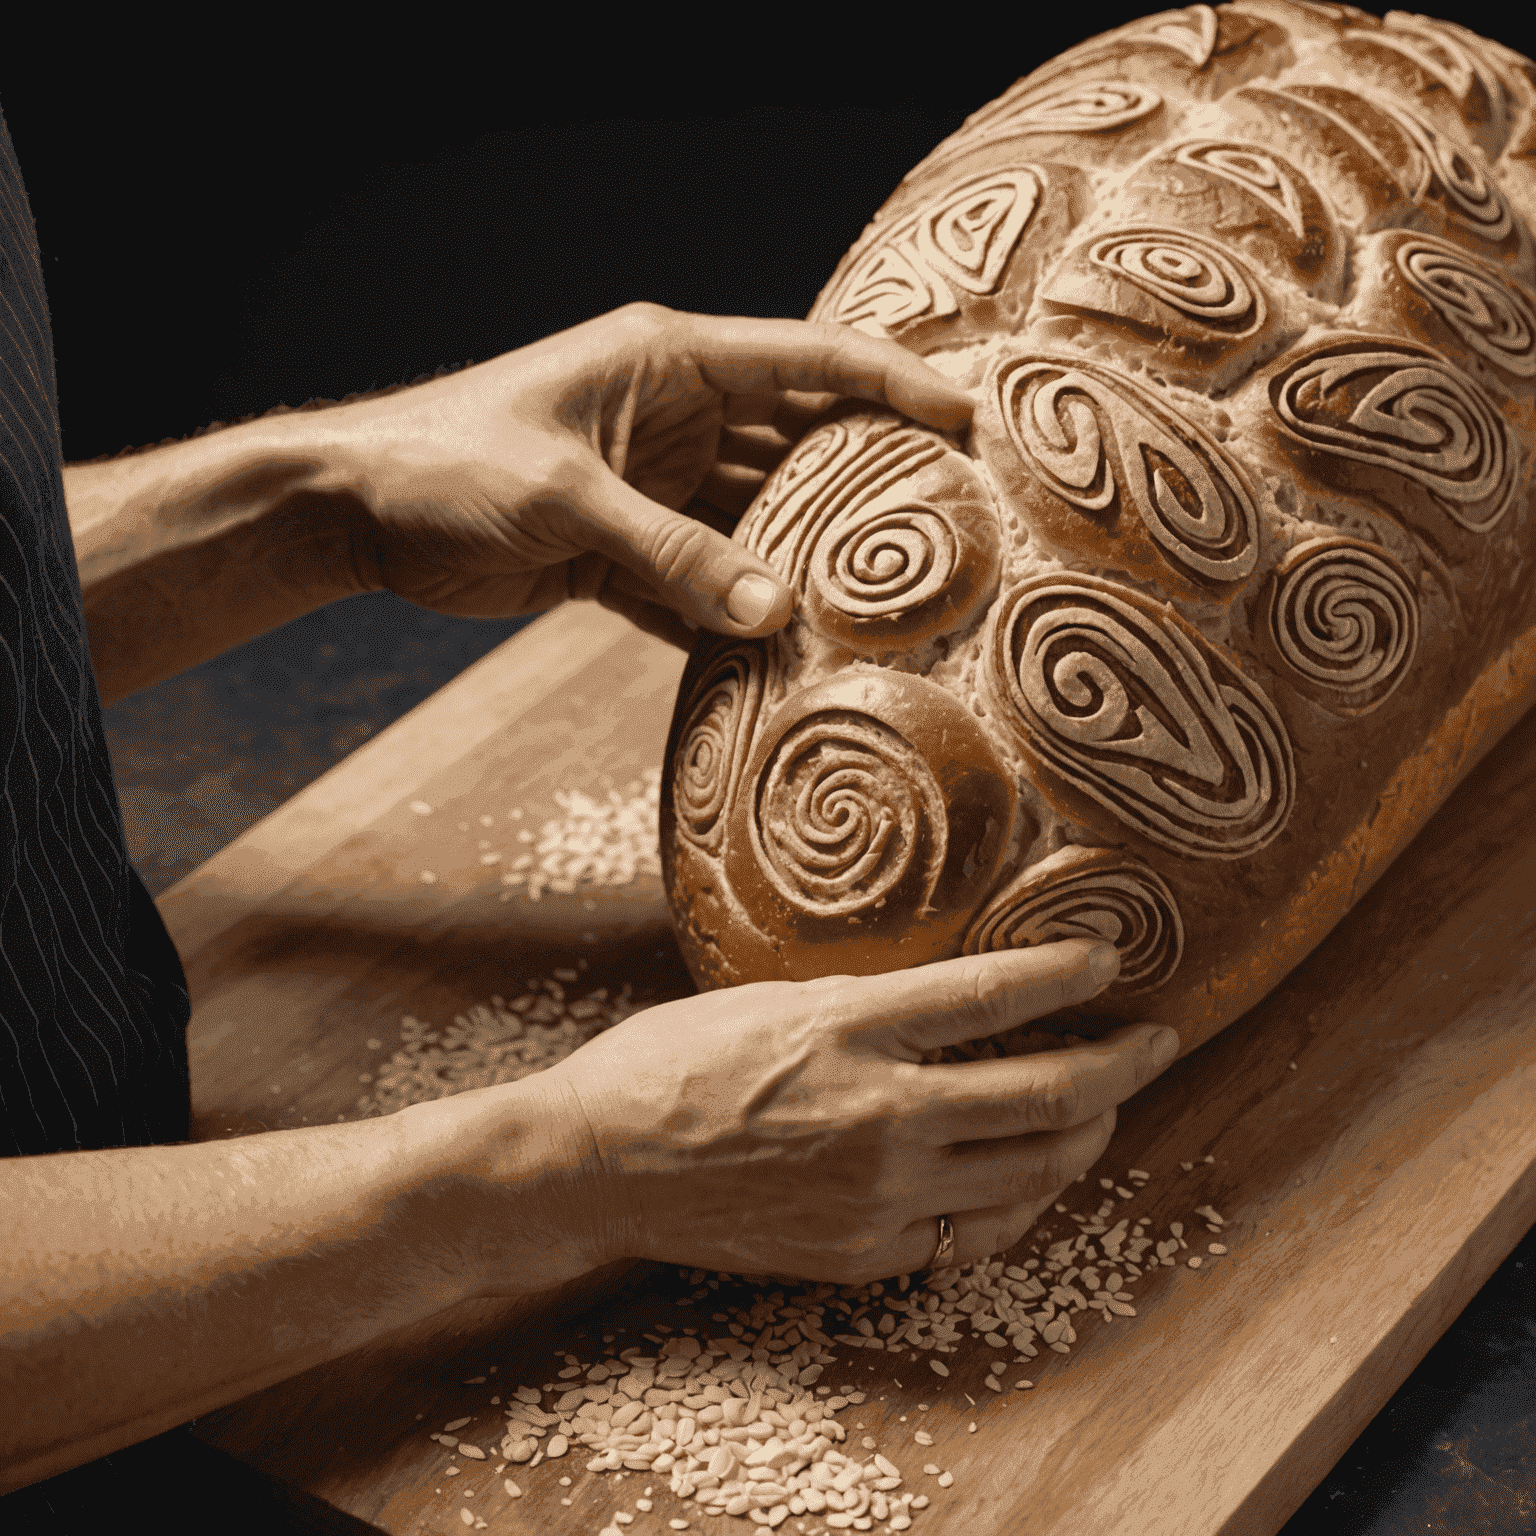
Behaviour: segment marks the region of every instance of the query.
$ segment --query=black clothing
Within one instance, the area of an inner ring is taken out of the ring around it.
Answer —
[[[18,1156],[188,1141],[191,1097],[185,1032],[191,1009],[183,968],[153,900],[130,862],[91,658],[64,491],[52,338],[35,227],[6,123],[0,115],[0,1155]],[[71,1536],[114,1530],[140,1516],[161,1532],[370,1529],[202,1444],[184,1427],[0,1498],[0,1532]]]
[[[0,1156],[187,1141],[190,1101],[185,1028],[191,1012],[183,968],[152,899],[129,859],[90,652],[64,491],[52,339],[35,228],[7,127],[0,116]]]

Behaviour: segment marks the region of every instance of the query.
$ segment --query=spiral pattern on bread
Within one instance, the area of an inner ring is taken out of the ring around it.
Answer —
[[[1124,588],[1090,577],[1044,577],[1023,582],[994,608],[985,675],[991,697],[1029,756],[1043,769],[1112,811],[1125,826],[1157,844],[1196,858],[1231,859],[1253,854],[1278,836],[1290,814],[1295,796],[1295,771],[1285,728],[1269,699],[1176,614]]]
[[[991,396],[1017,452],[1041,486],[1085,512],[1099,512],[1126,501],[1169,562],[1194,576],[1220,582],[1240,581],[1253,571],[1257,556],[1257,514],[1254,495],[1240,467],[1214,440],[1144,386],[1088,360],[1041,355],[1009,363],[995,374]]]
[[[973,923],[964,940],[964,954],[1023,948],[1068,939],[1086,939],[1111,943],[1119,954],[1120,968],[1111,990],[1122,997],[1152,991],[1166,983],[1176,970],[1183,952],[1184,932],[1177,901],[1162,878],[1146,864],[1120,851],[1067,846],[1026,870],[993,896]]]
[[[1486,533],[1496,526],[1513,502],[1516,456],[1504,418],[1479,386],[1435,352],[1384,339],[1328,344],[1288,364],[1270,383],[1272,405],[1287,435],[1324,453],[1392,470],[1423,487],[1442,511],[1469,532]]]
[[[1419,642],[1419,604],[1412,580],[1385,552],[1349,538],[1329,537],[1306,541],[1290,550],[1277,568],[1270,619],[1275,646],[1306,691],[1327,707],[1346,715],[1363,715],[1377,708],[1401,683],[1411,667]]]
[[[674,760],[673,805],[680,833],[697,846],[711,851],[720,845],[723,813],[746,760],[763,691],[764,659],[760,641],[717,641],[701,653],[701,665],[696,665],[696,681],[687,695],[684,722]]]
[[[918,751],[895,730],[869,716],[839,710],[814,713],[792,725],[774,745],[758,778],[751,824],[753,847],[760,867],[782,898],[795,910],[816,917],[843,917],[883,903],[918,861],[923,867],[923,897],[931,894],[945,858],[947,819],[943,796],[929,766]]]
[[[1169,306],[1211,328],[1239,336],[1260,328],[1265,320],[1265,304],[1257,284],[1234,257],[1214,245],[1184,231],[1157,228],[1124,230],[1098,239],[1089,249],[1090,262],[1130,281]]]
[[[1507,372],[1526,378],[1536,375],[1536,308],[1493,269],[1450,243],[1428,236],[1416,236],[1397,247],[1396,263],[1404,279],[1431,304],[1448,326],[1466,343],[1487,360]]]

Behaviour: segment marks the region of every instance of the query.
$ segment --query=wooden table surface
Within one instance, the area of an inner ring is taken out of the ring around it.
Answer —
[[[1536,1200],[1536,714],[1481,764],[1343,925],[1262,1004],[1122,1107],[1114,1140],[1072,1206],[1087,1215],[1132,1166],[1154,1178],[1116,1213],[1151,1217],[1155,1237],[1182,1220],[1192,1254],[1213,1240],[1194,1209],[1209,1203],[1226,1218],[1227,1256],[1149,1271],[1136,1291],[1136,1318],[1083,1327],[1069,1356],[1043,1354],[1027,1371],[1036,1388],[996,1396],[980,1386],[992,1350],[963,1340],[945,1382],[906,1360],[840,1347],[825,1380],[857,1382],[870,1398],[839,1414],[851,1436],[868,1434],[933,1501],[912,1527],[939,1536],[1035,1530],[1103,1536],[1264,1536],[1279,1529],[1534,1222]],[[442,1024],[471,1005],[583,961],[582,987],[630,983],[643,1001],[693,990],[673,943],[660,883],[504,901],[499,867],[479,863],[480,818],[522,806],[534,826],[557,813],[555,791],[622,785],[659,763],[683,657],[591,605],[570,605],[525,629],[162,895],[158,904],[185,963],[194,1005],[190,1037],[197,1136],[209,1139],[355,1114],[360,1074],[378,1066],[368,1038],[397,1042],[402,1014]],[[519,1474],[527,1496],[507,1499],[494,1457],[447,1477],[448,1455],[425,1434],[465,1414],[488,1446],[504,1427],[490,1396],[554,1379],[553,1352],[598,1359],[597,1334],[709,1323],[675,1303],[689,1290],[674,1269],[620,1263],[556,1294],[464,1307],[199,1420],[198,1435],[391,1534],[463,1531],[458,1510],[470,1507],[494,1531],[596,1532],[650,1482],[656,1507],[628,1528],[638,1533],[712,1523],[696,1505],[672,1498],[662,1476],[589,1474],[579,1453]],[[1078,1229],[1053,1212],[1017,1251]],[[948,1490],[919,1471],[930,1460],[955,1472]],[[910,1438],[919,1421],[937,1443],[921,1450]],[[823,1530],[811,1515],[781,1529]],[[717,1516],[717,1531],[751,1528]]]

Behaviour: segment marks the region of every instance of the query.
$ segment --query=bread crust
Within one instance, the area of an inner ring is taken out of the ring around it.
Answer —
[[[1240,0],[1155,14],[1069,50],[978,111],[905,178],[830,279],[811,315],[896,339],[971,390],[977,412],[963,440],[848,403],[828,415],[766,483],[735,536],[781,571],[797,602],[789,628],[763,642],[700,639],[678,698],[662,804],[662,861],[679,940],[700,986],[896,967],[1082,931],[1116,941],[1127,969],[1074,1032],[1133,1017],[1174,1024],[1188,1050],[1238,1018],[1319,943],[1536,696],[1533,469],[1536,434],[1536,65],[1447,21],[1292,0]],[[888,794],[856,756],[799,742],[816,720],[875,753],[904,787]],[[830,820],[801,827],[817,876],[786,887],[783,850],[813,803]],[[899,901],[861,906],[880,858],[905,860]],[[937,847],[953,830],[968,850],[958,861]]]

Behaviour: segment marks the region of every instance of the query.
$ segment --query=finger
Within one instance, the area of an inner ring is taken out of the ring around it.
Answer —
[[[943,1148],[924,1193],[934,1201],[963,1209],[979,1206],[1008,1206],[1045,1198],[1053,1190],[1066,1186],[1098,1163],[1109,1144],[1117,1122],[1117,1106],[1111,1106],[1099,1114],[1065,1130],[990,1140],[971,1140]]]
[[[831,392],[818,392],[766,390],[761,392],[732,395],[725,399],[724,422],[731,426],[770,426],[790,438],[800,435],[805,425],[834,406],[841,397]]]
[[[721,394],[756,393],[771,388],[783,391],[829,392],[886,405],[915,420],[943,431],[959,430],[970,422],[974,403],[964,390],[896,343],[833,324],[736,317],[689,316],[688,348],[703,377]]]
[[[773,569],[747,549],[696,520],[651,501],[594,458],[589,479],[579,490],[575,511],[582,520],[587,543],[649,584],[654,602],[709,630],[729,635],[752,636],[771,634],[788,622],[792,606],[790,593]]]
[[[712,502],[702,494],[697,494],[683,510],[684,515],[689,516],[729,538],[739,518],[717,504]]]
[[[732,529],[750,506],[761,489],[767,476],[760,471],[717,463],[708,472],[697,493],[703,499],[714,504],[730,515]]]
[[[739,427],[726,426],[722,430],[715,460],[720,464],[745,466],[761,471],[764,475],[776,468],[793,446],[791,439],[769,426]]]
[[[914,1133],[937,1144],[954,1144],[1064,1130],[1090,1121],[1129,1099],[1162,1073],[1172,1057],[1158,1058],[1155,1047],[1165,1028],[1149,1024],[1130,1024],[1117,1029],[1103,1040],[1019,1057],[974,1062],[925,1064],[919,1067],[922,1109],[911,1116]]]
[[[1041,1199],[947,1213],[954,1233],[954,1254],[942,1271],[929,1269],[939,1243],[937,1214],[912,1222],[903,1232],[896,1246],[896,1272],[934,1278],[979,1260],[1002,1257],[1026,1237],[1042,1215],[1064,1191],[1064,1187]]]
[[[887,1032],[898,1056],[916,1062],[927,1051],[983,1038],[1093,998],[1118,974],[1119,959],[1112,945],[1074,938],[1031,948],[964,957],[866,978],[843,990],[841,1023],[861,1032]]]
[[[685,652],[690,652],[697,639],[697,631],[692,629],[672,610],[626,592],[615,590],[615,584],[611,581],[596,594],[596,601],[603,607],[624,617],[645,633]]]

